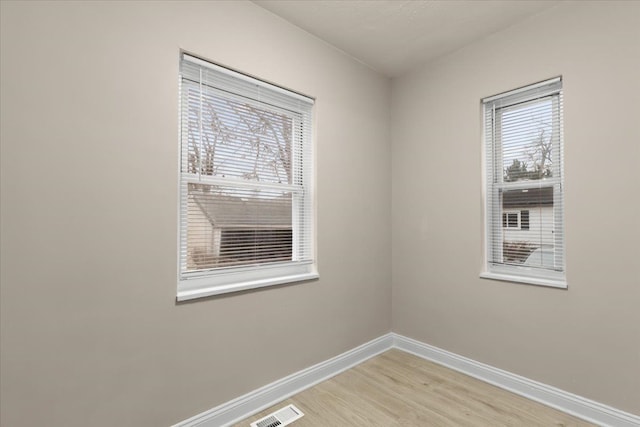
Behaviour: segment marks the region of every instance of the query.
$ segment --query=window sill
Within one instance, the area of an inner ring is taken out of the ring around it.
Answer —
[[[555,279],[521,276],[517,275],[505,274],[490,272],[482,272],[479,277],[484,279],[488,279],[511,282],[540,286],[552,287],[554,288],[567,289],[568,287],[566,280],[562,279]]]
[[[242,291],[277,285],[318,279],[320,275],[316,272],[307,272],[303,273],[277,277],[266,278],[239,282],[231,284],[206,287],[201,287],[193,289],[188,289],[178,290],[177,295],[177,301],[182,301]]]

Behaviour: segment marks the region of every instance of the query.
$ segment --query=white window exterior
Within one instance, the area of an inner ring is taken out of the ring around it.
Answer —
[[[180,179],[178,300],[183,300],[285,283],[317,278],[314,251],[314,222],[312,122],[313,99],[281,88],[183,53],[180,62]]]
[[[483,99],[485,167],[485,235],[486,239],[485,268],[480,277],[566,288],[565,269],[564,236],[563,133],[562,78],[556,78],[491,97]]]

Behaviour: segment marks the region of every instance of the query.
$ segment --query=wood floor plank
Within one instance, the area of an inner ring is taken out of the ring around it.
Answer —
[[[252,422],[290,403],[295,404],[306,415],[293,423],[292,427],[390,427],[394,426],[405,427],[431,426],[438,427],[550,426],[583,427],[593,425],[584,421],[473,378],[399,350],[392,349],[334,377],[300,393],[266,410],[235,425],[234,427],[247,427]]]

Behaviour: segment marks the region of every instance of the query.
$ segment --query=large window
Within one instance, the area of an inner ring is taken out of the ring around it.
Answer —
[[[486,268],[481,277],[566,288],[564,260],[563,186],[562,83],[561,77],[484,99],[485,157]]]
[[[312,99],[188,55],[184,53],[181,57],[180,78],[181,164],[180,169],[180,241],[178,299],[181,300],[309,279],[317,277],[313,255],[312,132]]]

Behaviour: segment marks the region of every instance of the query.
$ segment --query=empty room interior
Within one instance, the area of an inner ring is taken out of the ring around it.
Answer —
[[[0,423],[3,427],[148,426],[475,426],[561,425],[640,426],[640,1],[1,1],[1,340]]]

